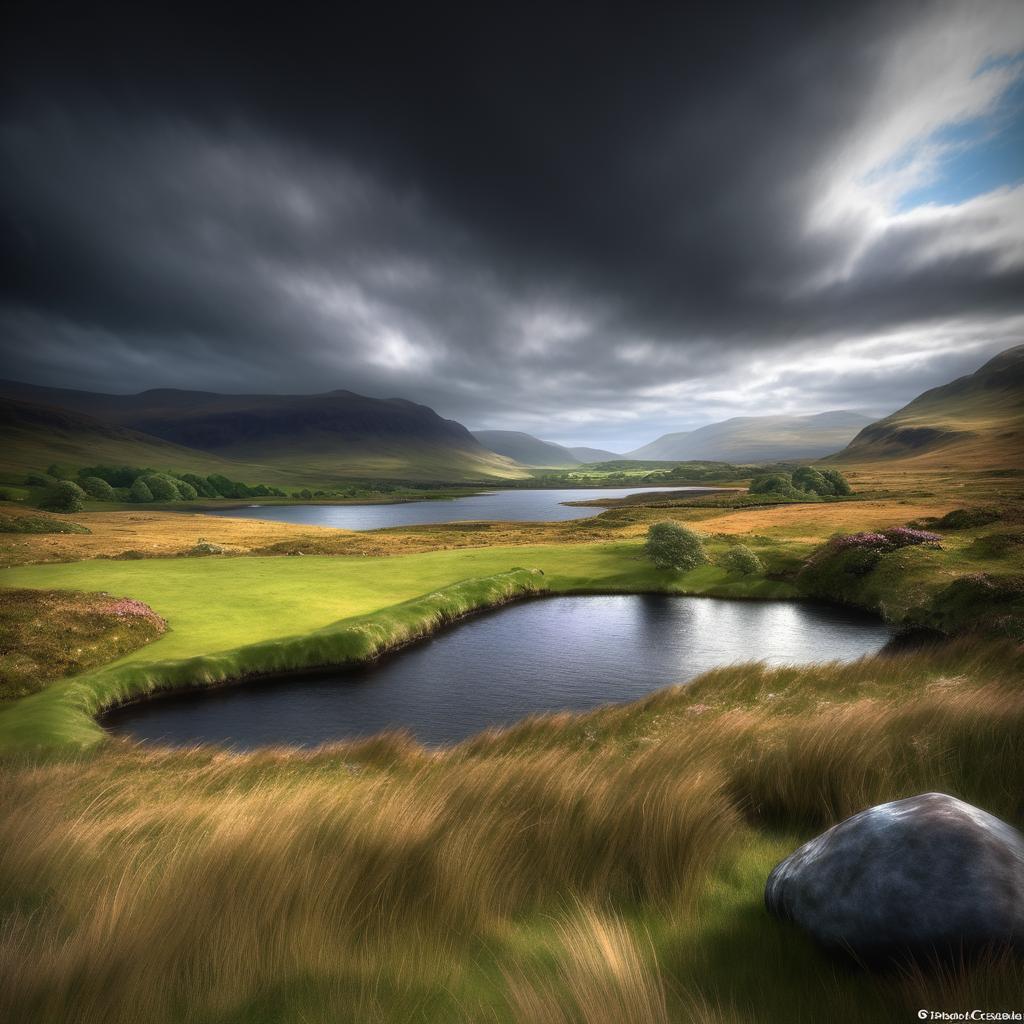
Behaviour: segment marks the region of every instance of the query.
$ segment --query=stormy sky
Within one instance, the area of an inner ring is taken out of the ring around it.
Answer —
[[[181,5],[52,5],[18,4],[4,34],[0,134],[4,264],[0,300],[3,377],[117,393],[166,386],[226,391],[307,392],[340,389],[420,400],[474,428],[523,429],[553,440],[626,450],[661,434],[732,415],[856,408],[881,415],[1024,339],[1024,9],[1019,2],[636,5],[371,5],[310,9],[288,3],[261,22],[253,9],[191,17]]]

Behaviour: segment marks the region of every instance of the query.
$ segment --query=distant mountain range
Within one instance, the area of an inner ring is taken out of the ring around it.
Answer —
[[[806,416],[781,416],[735,417],[686,432],[666,434],[649,444],[626,454],[623,458],[639,460],[687,461],[707,460],[740,463],[778,461],[820,458],[840,450],[864,427],[872,422],[870,417],[856,412],[841,410]]]
[[[819,458],[839,451],[864,427],[873,422],[869,416],[845,410],[805,416],[738,417],[710,424],[692,431],[667,434],[644,446],[625,454],[591,448],[570,448],[517,431],[474,431],[474,437],[486,447],[531,468],[567,468],[581,464],[621,460],[656,461],[718,461],[742,463]]]
[[[844,463],[902,460],[924,465],[1022,466],[1024,456],[1024,344],[1001,353],[972,374],[922,394],[900,410],[876,422],[858,412],[834,411],[808,416],[736,417],[686,432],[668,434],[625,455],[594,448],[561,446],[517,431],[471,431],[424,406],[400,399],[380,400],[340,390],[316,395],[232,395],[165,389],[130,395],[109,395],[0,380],[0,471],[15,476],[56,462],[75,467],[102,462],[228,475],[231,479],[276,484],[370,478],[456,482],[527,478],[537,468],[560,469],[613,460],[761,462],[823,459]]]
[[[474,438],[483,446],[498,454],[514,460],[518,463],[536,468],[564,468],[580,464],[581,460],[574,455],[569,449],[557,444],[543,441],[527,433],[516,431],[494,430],[473,431]]]
[[[991,359],[975,372],[925,392],[889,416],[865,427],[834,460],[847,463],[897,460],[922,465],[973,465],[986,468],[1024,467],[1024,345],[1008,349]]]
[[[400,399],[379,400],[340,390],[318,395],[231,395],[169,389],[152,390],[132,395],[112,395],[0,381],[0,397],[20,404],[20,444],[39,453],[53,450],[52,462],[71,457],[64,444],[58,443],[45,423],[47,411],[59,410],[87,418],[79,441],[87,447],[97,424],[133,432],[137,451],[134,462],[155,462],[161,441],[177,447],[177,451],[164,451],[159,468],[216,455],[221,460],[266,466],[311,479],[354,477],[448,480],[510,479],[529,475],[523,467],[483,447],[462,424],[441,417],[428,407]],[[124,450],[128,435],[122,434],[120,450]],[[27,406],[37,410],[30,417]]]
[[[533,468],[566,468],[577,465],[620,459],[620,455],[604,450],[585,447],[566,447],[553,442],[544,441],[524,432],[497,430],[481,430],[473,432],[473,436],[485,447],[496,453]]]
[[[582,463],[586,464],[620,460],[624,457],[621,454],[601,449],[593,448],[592,447],[570,447],[566,449]]]

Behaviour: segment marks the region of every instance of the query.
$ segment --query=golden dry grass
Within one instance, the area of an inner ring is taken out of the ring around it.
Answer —
[[[775,829],[804,835],[869,804],[934,789],[952,792],[1017,823],[1024,819],[1024,706],[1020,648],[959,643],[946,648],[840,665],[779,669],[734,666],[628,707],[533,720],[442,753],[426,751],[403,737],[386,737],[302,753],[282,749],[246,754],[148,749],[119,741],[89,760],[8,762],[0,800],[1,1012],[16,1020],[103,1022],[432,1019],[578,1021],[818,1019],[841,1012],[851,993],[888,992],[894,1015],[864,1019],[902,1019],[910,993],[928,1007],[975,991],[974,974],[894,981],[862,975],[834,981],[835,966],[786,934],[757,908],[765,875],[794,839],[780,845]],[[801,1015],[746,1016],[752,985],[808,985]],[[761,979],[732,980],[732,956],[757,957],[767,934],[792,979],[780,980],[769,957]],[[741,854],[749,860],[741,904],[705,900],[708,889]],[[730,936],[727,953],[707,953],[691,968],[672,951],[719,931]],[[989,993],[1006,991],[1006,970],[980,976]]]
[[[645,533],[652,520],[669,518],[698,523],[705,532],[735,535],[750,533],[814,544],[839,531],[885,529],[923,516],[941,516],[952,509],[991,496],[992,482],[967,482],[956,474],[899,471],[883,468],[850,471],[855,487],[868,493],[895,488],[894,493],[864,501],[733,509],[687,507],[648,509],[636,507],[599,518],[552,523],[460,523],[399,528],[366,532],[179,512],[143,511],[90,511],[67,517],[89,529],[91,534],[0,535],[0,565],[122,557],[127,554],[143,557],[165,557],[186,554],[202,537],[223,547],[228,554],[281,554],[394,555],[448,549],[519,545],[593,543],[637,538]],[[38,514],[16,505],[4,505],[4,512],[13,516]],[[1018,493],[1011,480],[1005,490]]]

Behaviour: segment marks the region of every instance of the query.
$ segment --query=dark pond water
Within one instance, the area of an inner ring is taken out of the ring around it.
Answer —
[[[574,507],[562,503],[600,498],[619,498],[632,494],[667,490],[704,492],[715,489],[694,487],[648,488],[628,488],[574,489],[523,489],[497,491],[463,498],[370,505],[265,505],[210,511],[211,515],[253,518],[299,524],[335,527],[358,531],[400,526],[472,521],[559,521],[590,517],[599,514],[603,509],[595,507]]]
[[[666,685],[689,680],[712,667],[759,658],[772,664],[854,659],[878,650],[890,640],[893,630],[878,619],[849,610],[794,602],[760,602],[684,597],[630,595],[545,598],[512,605],[467,620],[368,666],[157,698],[110,712],[103,723],[116,732],[140,739],[183,744],[214,742],[245,749],[274,744],[312,745],[405,727],[426,744],[452,743],[490,726],[509,724],[531,714],[563,709],[585,710],[605,703],[632,701]]]

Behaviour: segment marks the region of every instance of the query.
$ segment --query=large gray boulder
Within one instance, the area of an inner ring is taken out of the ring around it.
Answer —
[[[872,807],[847,819],[805,844],[775,867],[766,883],[765,902],[769,912],[796,923],[824,946],[846,950],[866,960],[909,952],[954,951],[992,943],[1010,943],[1024,949],[1024,836],[1013,827],[985,811],[945,794],[929,793]]]

